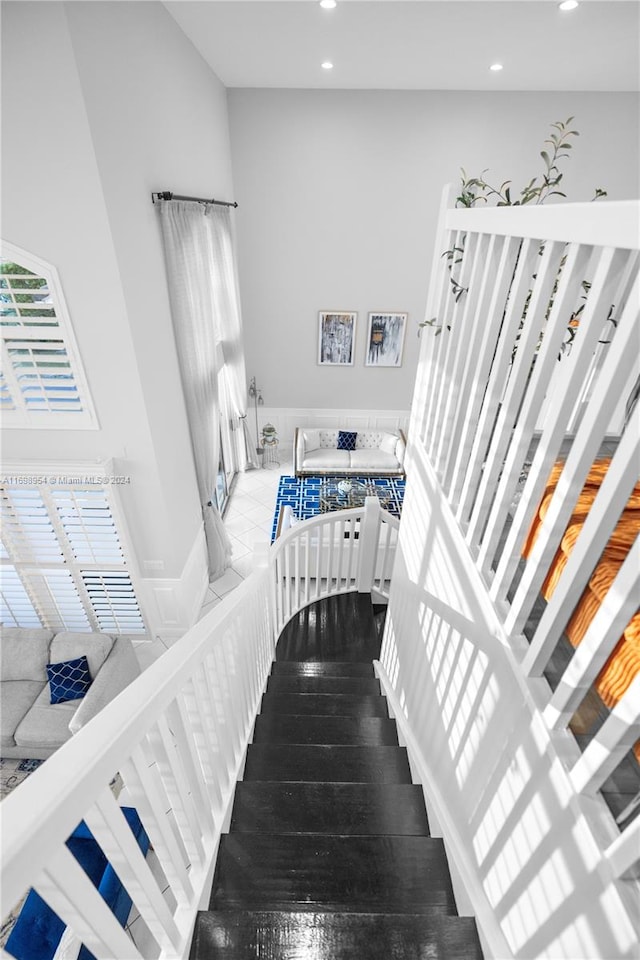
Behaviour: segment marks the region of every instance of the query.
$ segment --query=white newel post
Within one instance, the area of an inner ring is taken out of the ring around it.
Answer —
[[[371,592],[374,576],[379,536],[379,529],[381,521],[381,508],[378,498],[374,496],[365,498],[364,513],[360,526],[358,545],[357,591],[361,593],[367,593]]]

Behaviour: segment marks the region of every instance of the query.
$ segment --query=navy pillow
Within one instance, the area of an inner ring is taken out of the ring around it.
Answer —
[[[354,451],[356,448],[357,431],[344,431],[340,430],[338,434],[337,449],[339,450]]]
[[[78,658],[53,664],[47,664],[47,672],[50,689],[50,703],[55,704],[80,699],[84,696],[92,682],[86,655]]]

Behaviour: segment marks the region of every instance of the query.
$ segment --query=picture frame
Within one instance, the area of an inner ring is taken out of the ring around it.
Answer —
[[[357,312],[345,311],[320,311],[318,325],[318,365],[354,365],[355,359],[355,343]]]
[[[365,365],[372,367],[398,367],[402,365],[403,353],[408,314],[404,312],[381,312],[369,312]]]

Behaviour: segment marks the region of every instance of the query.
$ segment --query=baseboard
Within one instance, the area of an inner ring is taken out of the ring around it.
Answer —
[[[374,429],[395,432],[400,429],[407,433],[410,414],[410,410],[376,410],[329,408],[278,408],[265,406],[258,409],[258,427],[260,431],[265,424],[270,423],[276,428],[279,440],[279,452],[281,456],[292,452],[295,428],[301,426],[356,430],[369,430]],[[251,432],[255,439],[255,418],[249,410],[248,421]]]
[[[139,578],[135,584],[141,595],[141,601],[150,632],[150,639],[159,638],[171,644],[181,637],[196,621],[208,587],[208,558],[204,531],[204,527],[200,526],[182,571],[180,578]]]

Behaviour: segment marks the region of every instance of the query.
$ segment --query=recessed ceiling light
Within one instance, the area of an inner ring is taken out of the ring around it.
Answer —
[[[503,65],[499,63],[495,63],[491,65],[489,69],[494,72],[497,72],[502,70],[503,69]]]
[[[576,9],[579,5],[578,0],[563,0],[563,2],[559,3],[559,9],[563,11],[568,11]]]
[[[336,7],[336,0],[320,0],[320,6],[325,9],[332,9]]]
[[[329,61],[326,61],[321,64],[322,68],[326,70],[330,70],[333,69],[333,63]]]

